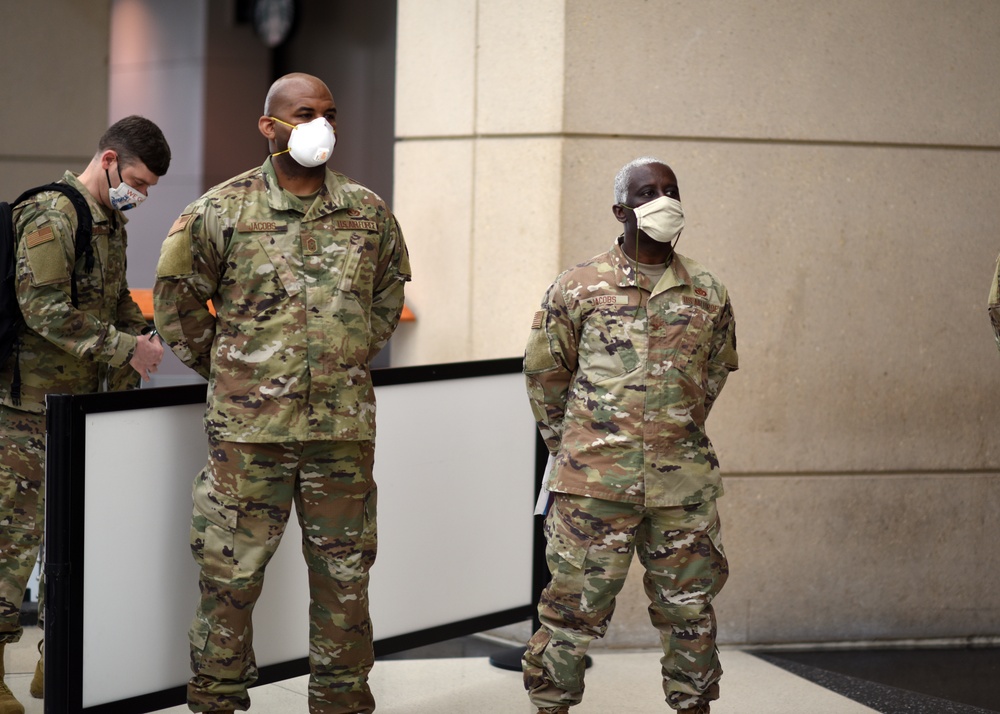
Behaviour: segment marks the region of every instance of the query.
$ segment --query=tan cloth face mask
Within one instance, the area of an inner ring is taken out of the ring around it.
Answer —
[[[661,243],[671,243],[678,238],[684,227],[684,217],[681,202],[668,196],[662,196],[654,200],[634,208],[625,207],[633,211],[636,216],[638,229],[654,240]]]

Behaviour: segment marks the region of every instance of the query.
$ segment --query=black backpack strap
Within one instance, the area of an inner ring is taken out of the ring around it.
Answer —
[[[70,201],[76,210],[78,223],[74,238],[75,252],[75,257],[78,261],[81,256],[85,256],[85,270],[89,274],[93,271],[95,260],[92,244],[92,217],[89,205],[81,193],[71,185],[63,183],[52,183],[30,189],[22,193],[10,206],[15,206],[38,193],[49,191],[56,191],[65,195]],[[71,299],[74,307],[78,307],[78,297],[75,270],[71,282]]]

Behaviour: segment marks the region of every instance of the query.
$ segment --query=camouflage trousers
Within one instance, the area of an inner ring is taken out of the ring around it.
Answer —
[[[294,504],[303,535],[302,548],[308,569],[310,597],[309,710],[312,714],[369,714],[375,706],[367,681],[374,658],[368,606],[369,571],[376,555],[376,490],[372,476],[374,445],[373,441],[264,444],[210,442],[209,463],[194,480],[191,550],[200,568],[200,602],[189,634],[193,676],[188,685],[188,704],[191,711],[246,709],[251,705],[247,689],[258,677],[253,650],[252,610],[262,590],[265,567],[277,548]]]
[[[585,655],[591,642],[604,636],[614,611],[616,597],[622,588],[635,550],[645,571],[643,580],[652,623],[659,632],[662,647],[661,670],[666,701],[673,709],[683,709],[718,698],[718,681],[722,674],[716,646],[716,622],[711,602],[728,578],[728,564],[721,546],[720,524],[715,502],[668,508],[655,508],[557,493],[543,527],[547,541],[546,558],[552,578],[540,597],[538,610],[541,626],[529,641],[522,663],[525,685],[532,703],[540,709],[571,706],[581,702],[584,689]]]
[[[17,642],[21,636],[20,611],[28,580],[34,567],[42,543],[44,519],[44,493],[45,415],[27,412],[0,406],[0,644]],[[42,596],[40,585],[38,617],[42,616]]]

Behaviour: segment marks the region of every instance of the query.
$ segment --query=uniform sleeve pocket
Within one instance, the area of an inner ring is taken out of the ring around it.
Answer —
[[[548,371],[555,368],[557,364],[552,354],[547,332],[544,325],[532,329],[527,344],[524,361],[524,374],[533,374]]]
[[[43,286],[69,281],[69,267],[66,256],[59,241],[52,239],[37,238],[39,231],[25,237],[28,246],[27,251],[27,259],[31,274],[31,282],[33,286]],[[32,237],[41,241],[32,245]],[[52,229],[46,229],[50,234]]]

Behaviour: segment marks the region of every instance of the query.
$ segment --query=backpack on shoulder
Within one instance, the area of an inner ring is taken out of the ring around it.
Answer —
[[[25,323],[19,307],[16,292],[17,237],[13,221],[13,208],[35,194],[48,191],[57,191],[67,196],[75,208],[77,219],[77,227],[74,238],[76,260],[85,255],[85,267],[88,273],[94,268],[94,256],[91,243],[92,219],[89,206],[82,194],[70,185],[61,183],[52,183],[27,190],[11,203],[0,202],[0,368],[4,367],[10,359],[14,360],[12,381],[10,394],[12,403],[19,406],[21,386],[19,359],[21,340]],[[76,275],[74,270],[71,285],[71,297],[74,308],[78,306]]]

